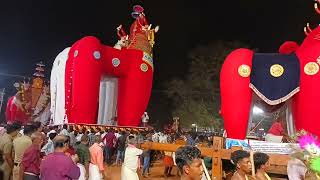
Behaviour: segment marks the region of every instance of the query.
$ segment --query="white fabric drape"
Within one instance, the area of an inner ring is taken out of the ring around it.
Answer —
[[[42,111],[40,115],[33,120],[34,121],[38,121],[42,123],[44,125],[48,124],[48,120],[50,119],[51,112],[50,114],[50,105],[51,107],[50,102],[47,107]]]
[[[51,109],[50,107],[52,123],[50,124],[56,125],[60,125],[66,123],[67,123],[67,118],[64,122],[65,116],[65,74],[66,62],[68,58],[68,54],[70,49],[70,47],[69,47],[65,49],[56,57],[52,68],[50,80],[50,84],[51,104]]]
[[[99,107],[98,120],[98,124],[109,125],[114,125],[114,123],[112,119],[117,116],[117,106],[118,86],[118,80],[117,78],[107,77],[102,77],[100,83],[99,102]]]

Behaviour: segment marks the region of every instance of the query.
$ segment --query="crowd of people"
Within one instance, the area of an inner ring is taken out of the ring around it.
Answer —
[[[42,126],[41,123],[36,122],[22,126],[17,123],[9,124],[0,129],[0,149],[3,159],[1,163],[1,168],[4,180],[38,180],[36,179],[51,180],[61,179],[97,180],[105,178],[105,169],[106,165],[112,166],[121,166],[121,179],[131,179],[129,180],[139,179],[138,171],[141,167],[141,176],[148,178],[150,174],[150,168],[154,160],[164,159],[165,168],[164,169],[164,177],[172,176],[171,172],[174,164],[174,153],[170,152],[162,152],[152,151],[148,148],[143,150],[139,148],[139,144],[146,142],[151,142],[170,143],[177,139],[177,135],[158,132],[121,131],[117,131],[113,129],[86,129],[76,130],[71,126],[64,125],[60,128],[59,126]],[[198,138],[193,139],[191,136],[179,136],[187,141],[189,145],[194,145]]]
[[[137,180],[141,177],[148,178],[152,170],[152,166],[154,162],[161,160],[164,166],[163,173],[163,177],[178,176],[182,179],[197,179],[206,180],[206,176],[203,172],[207,169],[209,176],[212,169],[212,161],[211,157],[202,157],[200,151],[197,147],[201,146],[212,147],[212,135],[203,133],[201,134],[191,133],[179,134],[150,131],[121,131],[111,128],[102,130],[98,128],[84,129],[74,129],[74,127],[65,125],[59,126],[44,127],[39,123],[36,122],[23,126],[17,123],[9,124],[4,128],[0,128],[0,149],[3,159],[0,159],[1,171],[0,177],[5,180],[61,180],[77,179],[82,180],[97,180],[106,179],[105,168],[112,166],[118,166],[121,170],[121,180]],[[241,150],[233,152],[231,158],[231,163],[223,163],[224,169],[232,169],[230,174],[225,176],[228,179],[234,180],[243,179],[250,179],[250,173],[252,170],[252,161],[250,161],[250,154],[246,151]],[[266,172],[269,159],[268,155],[261,153],[255,153],[253,156],[256,175],[255,179],[268,180],[270,179]],[[151,144],[146,142],[173,143],[179,144],[180,140],[184,145],[175,152],[166,151],[162,152],[153,150],[149,147],[140,148],[140,144],[145,143],[145,145]],[[297,167],[290,167],[296,164],[293,162],[288,168],[288,174],[297,174]],[[173,175],[172,169],[175,166],[178,171]],[[301,172],[307,170],[299,168]],[[303,177],[303,172],[298,175]]]

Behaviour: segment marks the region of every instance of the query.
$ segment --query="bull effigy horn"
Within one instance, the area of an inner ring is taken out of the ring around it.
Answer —
[[[159,30],[159,26],[156,26],[154,29],[154,30],[156,34]]]
[[[320,14],[320,9],[318,7],[318,2],[320,5],[320,0],[316,0],[314,4],[314,8],[317,13]]]
[[[311,30],[310,26],[308,22],[307,24],[304,28],[304,32],[306,36],[310,35],[308,34],[312,32],[312,28]]]
[[[314,31],[310,28],[310,24],[308,23],[307,22],[307,26],[306,26],[308,31],[310,32]]]

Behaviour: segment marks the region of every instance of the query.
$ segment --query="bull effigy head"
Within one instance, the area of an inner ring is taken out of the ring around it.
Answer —
[[[250,113],[252,94],[253,90],[265,103],[274,106],[278,103],[284,102],[290,98],[295,129],[298,130],[304,129],[313,134],[320,136],[320,126],[318,125],[320,120],[320,113],[318,106],[320,99],[320,27],[311,28],[309,22],[304,29],[306,37],[300,47],[297,43],[291,42],[287,42],[279,48],[280,55],[265,53],[260,54],[248,49],[238,49],[230,53],[226,59],[222,67],[220,77],[221,99],[221,113],[224,119],[225,127],[227,131],[228,137],[241,139],[246,137],[246,131],[248,127],[248,121]],[[283,94],[286,96],[281,96],[280,101],[270,101],[269,95],[280,91],[284,92],[284,90],[291,90]],[[318,7],[320,0],[316,0],[315,7],[316,12],[320,14],[320,10]],[[257,74],[261,74],[265,75],[263,80],[259,81]],[[274,82],[280,82],[281,76],[285,82],[276,86]],[[264,89],[260,88],[269,83],[270,81],[270,86]],[[295,82],[292,87],[286,84]],[[277,87],[276,91],[271,88]],[[278,59],[276,64],[274,61]],[[263,60],[265,56],[266,61]]]

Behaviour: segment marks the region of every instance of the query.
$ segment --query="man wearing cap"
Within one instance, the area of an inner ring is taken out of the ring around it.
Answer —
[[[13,140],[14,156],[14,161],[13,176],[13,180],[18,180],[19,178],[20,164],[22,160],[23,154],[27,148],[31,146],[32,144],[31,135],[35,130],[34,126],[30,125],[28,125],[24,127],[23,134],[22,136],[18,137]]]
[[[41,152],[42,152],[46,153],[44,154],[47,155],[54,152],[54,147],[53,140],[57,134],[55,130],[51,130],[48,134],[48,142],[42,147]]]
[[[21,127],[21,125],[15,123],[13,124],[7,125],[6,130],[7,132],[3,135],[0,138],[0,150],[2,153],[4,158],[4,162],[0,167],[0,168],[4,173],[4,175],[3,180],[9,180],[11,175],[14,164],[12,155],[13,143],[13,139],[18,133]]]
[[[40,175],[42,180],[63,180],[78,179],[80,176],[80,170],[76,163],[77,163],[78,159],[78,155],[74,155],[70,157],[66,155],[65,154],[65,153],[69,147],[68,137],[67,139],[65,135],[58,135],[53,139],[54,147],[55,148],[53,153],[49,154],[41,163],[40,168]]]

